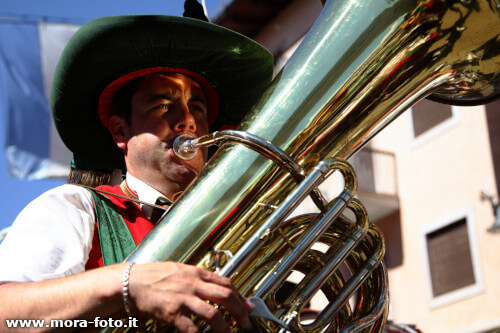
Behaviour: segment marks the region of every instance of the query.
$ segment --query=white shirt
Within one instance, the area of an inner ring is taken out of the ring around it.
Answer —
[[[92,245],[95,221],[95,215],[92,197],[89,191],[82,187],[74,185],[63,185],[46,192],[26,206],[17,217],[0,247],[0,283],[12,281],[21,282],[38,281],[68,276],[84,272]],[[143,201],[154,204],[161,193],[131,175],[127,174],[127,186]],[[149,218],[152,211],[152,207],[140,204],[145,214]]]

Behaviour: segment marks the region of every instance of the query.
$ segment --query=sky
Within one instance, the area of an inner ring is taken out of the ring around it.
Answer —
[[[0,0],[0,17],[24,17],[30,19],[38,19],[45,18],[50,21],[59,21],[66,18],[68,22],[82,24],[92,19],[103,16],[126,14],[151,14],[182,15],[184,0],[87,0],[83,1],[65,0]],[[5,137],[2,129],[0,135],[0,209],[2,213],[0,220],[0,230],[10,226],[20,211],[31,201],[47,190],[64,183],[65,179],[30,181],[15,179],[9,176],[5,152]],[[209,18],[215,17],[219,11],[232,1],[228,0],[205,0],[207,11]],[[0,115],[0,129],[4,128],[4,115]]]

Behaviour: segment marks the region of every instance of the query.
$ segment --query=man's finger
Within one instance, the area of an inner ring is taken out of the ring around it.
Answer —
[[[179,314],[179,315],[174,322],[175,327],[181,332],[192,333],[198,333],[199,331],[198,327],[197,327],[189,317],[183,314]]]
[[[220,311],[213,306],[199,298],[195,296],[187,296],[185,304],[186,308],[194,314],[199,316],[207,321],[210,325],[213,331],[217,333],[223,333],[227,332],[229,328]]]
[[[227,311],[234,317],[242,328],[246,328],[250,323],[248,316],[249,311],[248,310],[249,306],[245,303],[249,302],[241,296],[236,290],[211,283],[205,283],[197,286],[196,292],[196,296],[200,297],[200,298],[209,300],[220,305],[224,306]]]

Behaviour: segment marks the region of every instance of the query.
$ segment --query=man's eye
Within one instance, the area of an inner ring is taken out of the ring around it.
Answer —
[[[206,109],[204,107],[196,105],[191,105],[190,108],[191,111],[201,112],[204,113]]]
[[[160,104],[158,107],[158,108],[163,109],[169,109],[169,105],[167,104]]]

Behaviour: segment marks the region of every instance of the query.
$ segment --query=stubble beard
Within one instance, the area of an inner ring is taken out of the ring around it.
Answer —
[[[181,160],[177,157],[171,154],[167,154],[166,159],[162,162],[161,169],[167,180],[177,185],[179,192],[183,190],[198,176],[200,169],[197,165],[200,162],[196,161],[187,161]],[[197,155],[196,159],[200,158]]]

